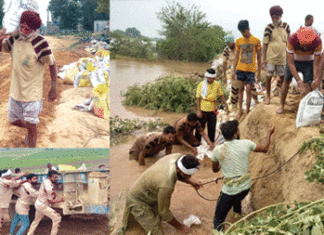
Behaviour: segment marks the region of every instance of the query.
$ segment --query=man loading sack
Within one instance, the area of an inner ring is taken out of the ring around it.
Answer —
[[[11,81],[8,115],[11,124],[20,127],[26,128],[28,132],[25,137],[25,141],[28,147],[36,147],[37,133],[37,124],[40,122],[38,117],[42,109],[43,85],[44,65],[48,63],[51,77],[51,88],[48,95],[49,102],[56,100],[56,79],[57,75],[55,59],[53,54],[46,39],[35,31],[41,27],[42,22],[38,13],[30,11],[24,11],[20,19],[19,36],[12,36],[6,39],[5,28],[0,31],[0,43],[2,52],[10,53],[12,58]]]

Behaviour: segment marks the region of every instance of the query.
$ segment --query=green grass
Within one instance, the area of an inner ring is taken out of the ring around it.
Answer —
[[[60,164],[65,164],[79,162],[81,163],[85,161],[95,160],[102,159],[108,159],[110,153],[110,149],[0,149],[0,169],[13,168],[20,167],[18,168],[26,167],[39,166],[43,166],[50,162],[55,165]]]

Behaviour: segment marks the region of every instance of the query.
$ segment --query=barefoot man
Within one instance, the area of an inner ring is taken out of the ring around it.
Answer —
[[[10,96],[9,100],[8,115],[10,124],[27,129],[27,134],[25,137],[25,141],[29,148],[36,147],[38,118],[42,108],[43,88],[44,65],[48,63],[51,76],[51,89],[48,95],[48,99],[52,101],[56,99],[56,82],[57,74],[55,60],[51,50],[47,41],[44,37],[38,34],[36,30],[41,27],[42,22],[38,13],[30,11],[24,11],[21,16],[19,30],[19,36],[6,38],[5,29],[0,30],[0,44],[2,52],[10,53],[12,58],[11,79]]]

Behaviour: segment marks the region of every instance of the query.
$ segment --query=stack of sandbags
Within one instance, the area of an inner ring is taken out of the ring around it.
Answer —
[[[70,65],[66,65],[61,68],[58,76],[63,79],[64,83],[74,85],[74,87],[79,87],[91,86],[95,87],[101,84],[108,84],[109,78],[109,74],[110,70],[108,60],[109,62],[109,57],[100,58],[99,56],[94,59],[92,58],[82,58],[77,62],[71,63]]]

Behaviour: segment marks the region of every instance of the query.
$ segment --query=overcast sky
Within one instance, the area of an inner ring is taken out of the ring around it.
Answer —
[[[284,11],[282,20],[290,25],[292,32],[295,32],[300,26],[304,24],[304,19],[307,14],[311,14],[315,17],[313,26],[323,34],[324,30],[324,22],[323,5],[319,1],[315,4],[312,4],[311,1],[297,1],[291,0],[271,1],[258,1],[254,0],[250,1],[234,0],[230,1],[200,0],[176,0],[187,8],[192,4],[199,6],[201,11],[206,14],[207,21],[220,26],[226,31],[232,31],[236,38],[240,37],[241,35],[237,28],[238,22],[243,19],[247,19],[250,23],[251,33],[262,40],[265,26],[271,22],[269,11],[270,7],[274,5],[280,5]],[[167,6],[169,2],[162,0],[110,0],[110,30],[112,31],[117,29],[124,30],[129,27],[134,27],[138,29],[142,35],[150,37],[160,37],[157,31],[162,29],[161,22],[157,17],[156,13],[160,11],[162,7]]]
[[[40,10],[40,14],[43,24],[46,25],[47,18],[47,14],[46,10],[50,1],[51,0],[36,0],[38,4]]]

